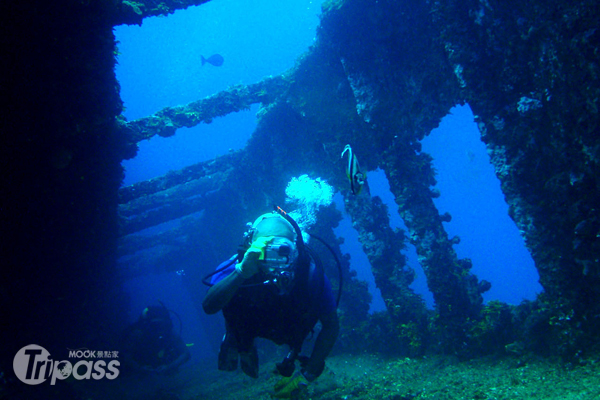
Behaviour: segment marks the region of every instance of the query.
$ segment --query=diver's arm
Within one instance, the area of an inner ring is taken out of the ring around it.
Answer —
[[[336,310],[332,312],[325,315],[320,318],[322,328],[317,337],[313,351],[310,358],[304,366],[308,373],[318,376],[321,372],[326,358],[333,348],[339,332],[339,322]]]
[[[245,254],[243,259],[240,263],[236,264],[234,271],[222,280],[211,287],[208,291],[203,303],[203,309],[208,314],[213,314],[219,311],[228,304],[245,280],[255,275],[259,270],[259,265],[258,261],[261,251],[251,247]]]
[[[204,311],[208,314],[212,314],[216,313],[229,303],[229,302],[243,283],[245,279],[237,269],[234,269],[233,272],[211,287],[208,291],[204,299],[202,304]]]
[[[190,350],[185,349],[187,350],[182,354],[172,363],[169,365],[173,368],[176,368],[183,364],[187,362],[191,359],[191,355],[189,351]]]

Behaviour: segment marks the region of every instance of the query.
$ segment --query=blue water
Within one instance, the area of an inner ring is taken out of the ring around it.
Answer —
[[[180,105],[203,98],[233,85],[254,83],[269,75],[280,74],[294,66],[295,60],[313,44],[321,2],[302,0],[256,0],[251,2],[236,0],[219,0],[178,12],[167,17],[155,17],[144,20],[143,26],[122,26],[115,29],[120,54],[116,71],[126,109],[124,115],[130,120],[149,115],[165,107]],[[532,299],[541,291],[536,270],[516,227],[507,214],[507,206],[468,106],[455,108],[423,142],[423,151],[433,155],[441,197],[435,200],[440,212],[450,212],[454,218],[445,226],[450,236],[458,235],[463,240],[454,248],[460,256],[473,259],[473,272],[480,278],[492,282],[492,289],[484,295],[486,301],[496,299],[515,304],[525,299]],[[171,138],[156,137],[141,143],[137,157],[123,162],[126,173],[124,186],[147,179],[244,147],[256,126],[257,105],[248,111],[236,113],[190,129],[181,129]],[[169,306],[187,317],[184,338],[192,336],[197,344],[191,349],[203,355],[207,350],[201,344],[205,333],[201,327],[201,319],[194,310],[179,276],[173,273],[168,276],[149,276],[128,282],[126,288],[132,294],[131,320],[135,319],[138,311],[156,299],[169,299]],[[383,304],[373,283],[368,262],[347,217],[335,232],[347,238],[342,250],[350,253],[359,277],[370,282],[370,290],[375,295],[372,311],[383,309]],[[382,171],[371,171],[368,176],[372,194],[380,196],[390,208],[392,227],[403,227]],[[413,248],[407,250],[408,262],[419,273],[413,289],[423,294],[430,308],[433,304]],[[201,56],[207,57],[215,53],[221,54],[225,60],[223,66],[201,65]]]
[[[454,107],[450,114],[444,118],[439,128],[435,129],[423,142],[422,150],[434,156],[434,166],[438,172],[436,185],[442,195],[434,201],[440,213],[449,212],[452,216],[451,222],[444,225],[450,237],[457,235],[461,238],[460,244],[453,246],[460,258],[470,258],[473,262],[472,272],[480,278],[492,283],[492,289],[483,295],[486,301],[497,299],[512,304],[517,304],[524,299],[533,299],[542,289],[538,282],[539,278],[532,259],[516,226],[508,215],[508,206],[505,201],[484,144],[479,140],[479,133],[469,106]]]

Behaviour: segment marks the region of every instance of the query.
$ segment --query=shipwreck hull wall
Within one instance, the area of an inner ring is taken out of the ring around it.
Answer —
[[[549,320],[550,332],[556,342],[561,337],[569,339],[558,345],[559,351],[573,352],[574,343],[581,333],[575,326],[584,325],[589,333],[597,323],[591,316],[597,314],[600,291],[598,234],[600,230],[598,181],[600,146],[598,133],[599,121],[597,103],[600,93],[598,75],[600,71],[598,12],[592,2],[524,2],[517,6],[504,2],[468,2],[441,1],[432,3],[436,9],[434,19],[451,62],[464,90],[464,99],[472,108],[509,206],[509,212],[522,234],[535,262],[544,291],[542,308]]]
[[[3,2],[0,8],[2,46],[8,65],[0,77],[5,100],[1,119],[2,206],[0,210],[2,233],[2,278],[0,282],[3,307],[3,339],[0,370],[8,376],[16,352],[25,345],[36,343],[46,348],[54,359],[64,359],[68,348],[86,347],[112,337],[124,321],[118,305],[125,302],[114,270],[118,235],[117,192],[122,180],[121,162],[128,149],[115,120],[122,110],[114,71],[114,38],[109,20],[112,10],[105,7],[105,2]],[[41,388],[29,386],[23,395],[32,399]]]

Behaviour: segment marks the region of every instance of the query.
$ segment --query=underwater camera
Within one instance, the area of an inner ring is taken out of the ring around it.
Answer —
[[[274,238],[271,242],[265,246],[265,255],[263,263],[264,272],[272,272],[290,269],[293,265],[298,257],[298,252],[295,245],[290,241],[284,238]]]
[[[262,270],[269,278],[268,282],[273,283],[283,292],[290,288],[294,278],[296,260],[298,259],[298,251],[295,245],[290,241],[284,238],[274,238],[265,248],[265,254],[261,267]]]

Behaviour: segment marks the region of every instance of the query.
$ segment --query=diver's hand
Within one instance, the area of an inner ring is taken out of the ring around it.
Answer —
[[[267,243],[267,240],[261,240],[265,238],[258,238],[246,252],[242,261],[236,264],[235,269],[244,279],[248,279],[258,273],[260,269],[260,265],[259,260],[264,258],[264,249]]]
[[[288,399],[293,397],[297,397],[299,393],[307,389],[309,382],[300,371],[296,371],[291,377],[285,377],[280,380],[274,387],[275,392],[272,395],[272,397],[277,398],[281,398]]]
[[[245,254],[242,262],[236,264],[235,269],[244,279],[248,279],[258,273],[260,268],[259,261],[260,252],[254,251],[250,251],[253,249],[249,249]]]

